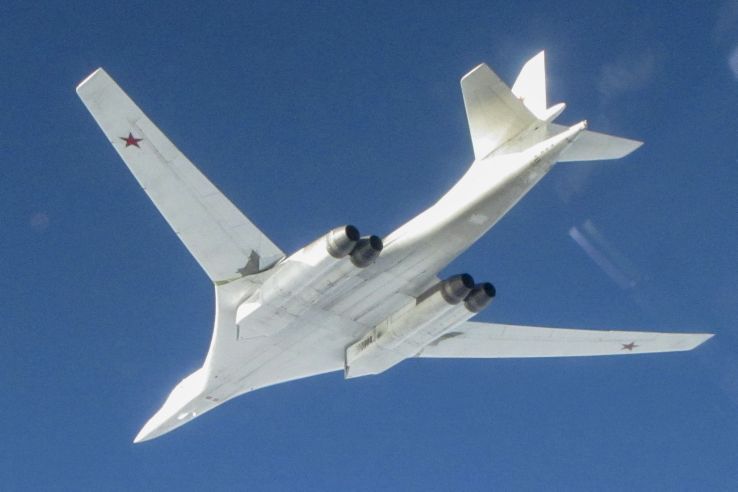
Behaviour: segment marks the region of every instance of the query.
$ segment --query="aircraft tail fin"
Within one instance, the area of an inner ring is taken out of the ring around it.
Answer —
[[[525,106],[540,120],[545,120],[548,107],[546,93],[545,56],[545,52],[541,51],[525,64],[512,87],[512,91],[514,95],[521,99]]]
[[[465,75],[460,81],[476,160],[483,159],[499,149],[503,151],[519,151],[567,130],[568,127],[551,123],[567,106],[561,103],[548,107],[546,91],[545,52],[541,51],[528,61],[521,70],[511,89],[486,65],[481,64]],[[558,161],[581,161],[615,159],[626,156],[640,146],[642,142],[585,130],[579,136],[576,141],[559,156]]]
[[[476,160],[482,159],[528,130],[540,128],[539,122],[550,122],[564,110],[566,104],[560,103],[549,108],[547,104],[545,68],[545,55],[543,50],[525,64],[511,89],[485,64],[479,65],[462,78],[461,86]]]
[[[538,119],[526,106],[496,74],[485,64],[481,64],[465,75],[461,80],[461,86],[475,157],[479,161],[526,129]]]

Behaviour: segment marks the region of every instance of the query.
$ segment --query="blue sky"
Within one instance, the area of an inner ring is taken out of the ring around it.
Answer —
[[[738,1],[724,2],[583,2],[406,2],[223,2],[218,5],[147,2],[3,3],[1,14],[0,213],[0,337],[0,481],[4,490],[148,489],[379,490],[738,489],[738,198]],[[569,327],[714,332],[717,336],[694,352],[622,358],[454,361],[409,361],[380,376],[347,381],[333,374],[263,389],[235,400],[163,438],[135,446],[130,441],[176,383],[202,363],[211,335],[213,300],[211,286],[110,147],[73,90],[96,67],[103,65],[172,140],[285,251],[294,251],[335,225],[353,222],[363,231],[385,235],[433,202],[464,172],[472,156],[458,80],[469,69],[484,61],[510,84],[525,61],[543,48],[547,51],[550,102],[566,101],[562,124],[588,119],[590,128],[644,140],[647,144],[623,161],[560,165],[480,242],[447,268],[447,273],[466,272],[495,284],[499,296],[480,320]],[[598,264],[575,238],[585,235],[610,265]]]

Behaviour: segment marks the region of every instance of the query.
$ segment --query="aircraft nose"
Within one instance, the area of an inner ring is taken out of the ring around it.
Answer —
[[[150,433],[144,431],[146,430],[145,429],[141,429],[141,430],[136,436],[133,441],[134,444],[146,441],[147,440],[151,438],[147,435]]]
[[[198,412],[190,410],[184,410],[177,414],[172,415],[168,408],[163,408],[153,416],[152,416],[135,437],[133,442],[138,443],[156,438],[177,428],[198,416]]]
[[[160,411],[149,419],[136,436],[133,441],[134,443],[138,443],[153,439],[162,435],[172,429],[172,425],[166,415],[162,415],[162,412]]]
[[[157,437],[160,433],[155,432],[158,430],[156,424],[152,422],[153,418],[145,424],[136,436],[133,441],[133,443],[138,443],[146,441]]]

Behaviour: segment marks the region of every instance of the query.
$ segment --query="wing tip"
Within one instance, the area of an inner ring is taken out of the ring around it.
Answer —
[[[673,352],[690,351],[695,349],[703,344],[715,335],[714,334],[708,333],[678,333],[669,334],[674,337],[671,346],[668,350],[662,350],[668,352]]]
[[[97,79],[102,76],[109,77],[106,71],[101,67],[99,67],[90,74],[78,84],[76,88],[76,92],[81,95],[84,90],[84,88],[88,86],[91,82]]]
[[[692,350],[698,347],[706,342],[710,339],[715,336],[715,334],[709,333],[697,333],[691,335],[689,343],[685,349],[686,350]]]
[[[480,63],[468,72],[461,78],[460,83],[463,85],[466,81],[482,71],[492,72],[490,68],[486,63]]]
[[[644,145],[644,142],[642,141],[630,139],[625,139],[628,140],[629,146],[625,149],[623,155],[620,157],[624,157],[630,154]]]

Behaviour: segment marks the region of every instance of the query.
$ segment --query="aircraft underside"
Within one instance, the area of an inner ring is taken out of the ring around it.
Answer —
[[[484,358],[610,355],[690,350],[710,338],[710,334],[588,330],[519,326],[469,321],[488,306],[497,293],[489,282],[477,282],[465,271],[440,280],[437,273],[482,236],[546,175],[555,162],[621,158],[636,149],[641,143],[586,130],[586,121],[568,127],[552,123],[565,107],[563,103],[547,107],[544,64],[542,52],[526,64],[511,90],[485,65],[478,66],[460,81],[476,158],[466,174],[438,202],[384,238],[361,235],[354,226],[339,226],[288,257],[232,203],[180,152],[101,68],[78,85],[78,94],[137,180],[215,285],[216,309],[212,342],[203,367],[180,382],[135,438],[135,442],[155,438],[180,426],[236,396],[265,386],[334,371],[343,371],[346,378],[379,374],[408,358],[480,357]]]

